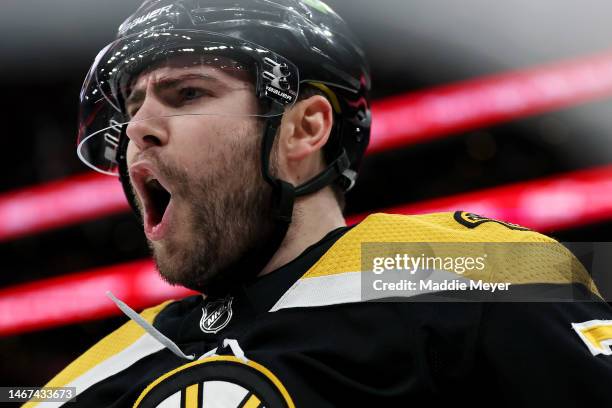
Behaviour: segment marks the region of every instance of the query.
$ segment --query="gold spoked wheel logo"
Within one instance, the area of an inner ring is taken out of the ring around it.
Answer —
[[[183,365],[163,375],[148,386],[141,394],[134,405],[135,408],[150,408],[154,407],[175,408],[202,408],[211,407],[244,408],[296,408],[289,394],[284,386],[276,376],[264,366],[251,360],[245,360],[232,356],[212,356]]]

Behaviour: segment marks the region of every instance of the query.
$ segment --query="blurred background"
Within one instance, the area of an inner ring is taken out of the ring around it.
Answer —
[[[522,224],[564,241],[581,242],[612,242],[612,24],[612,3],[606,1],[512,0],[501,2],[482,0],[445,1],[427,0],[328,0],[328,4],[345,18],[363,44],[372,68],[374,106],[372,147],[364,162],[360,180],[347,198],[347,217],[354,222],[367,213],[382,210],[408,213],[463,210]],[[0,323],[0,385],[40,386],[103,336],[126,320],[104,296],[107,286],[135,308],[143,308],[168,295],[168,291],[153,280],[142,228],[129,212],[117,181],[92,174],[77,158],[75,150],[78,97],[82,81],[97,51],[113,39],[118,24],[139,6],[140,0],[4,0],[0,8],[0,93],[2,100],[4,151],[0,165]]]

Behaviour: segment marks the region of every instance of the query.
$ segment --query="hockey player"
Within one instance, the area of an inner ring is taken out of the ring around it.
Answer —
[[[612,406],[612,312],[582,266],[556,241],[518,226],[462,212],[409,216],[376,214],[349,228],[342,217],[343,193],[353,186],[370,134],[369,72],[363,53],[341,18],[320,0],[148,0],[120,26],[117,39],[98,54],[82,88],[78,156],[93,169],[119,177],[129,201],[141,220],[160,274],[169,282],[199,291],[202,295],[166,302],[139,315],[114,298],[131,320],[87,351],[47,385],[77,387],[77,399],[66,407],[377,407],[442,406],[463,403],[516,407]],[[388,243],[455,243],[480,249],[486,243],[497,243],[504,248],[537,248],[530,256],[497,257],[493,266],[469,268],[463,256],[461,270],[436,267],[437,272],[452,275],[455,289],[476,282],[476,287],[515,288],[509,297],[519,294],[537,302],[502,302],[487,296],[472,301],[443,301],[458,294],[454,291],[417,290],[413,293],[367,293],[367,246]],[[430,301],[402,302],[408,297]]]

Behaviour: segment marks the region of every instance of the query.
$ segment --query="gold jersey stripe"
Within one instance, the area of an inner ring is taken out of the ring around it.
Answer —
[[[185,393],[185,408],[199,408],[199,401],[198,384],[194,384],[186,388]]]
[[[260,406],[261,401],[255,395],[251,395],[250,397],[245,403],[242,407],[243,408],[256,408]]]

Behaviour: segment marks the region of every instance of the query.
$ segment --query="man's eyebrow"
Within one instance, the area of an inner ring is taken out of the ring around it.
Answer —
[[[220,79],[208,74],[198,73],[189,73],[182,75],[164,78],[157,81],[154,86],[156,91],[163,90],[175,87],[183,81],[193,79],[202,79],[218,83],[223,83]],[[136,89],[131,92],[126,100],[126,106],[132,104],[141,103],[144,99],[147,92],[143,89]]]
[[[181,75],[175,76],[159,79],[155,84],[155,88],[160,89],[164,89],[171,88],[183,81],[193,79],[201,79],[208,80],[219,83],[222,82],[219,78],[208,74],[198,73],[188,73]]]

